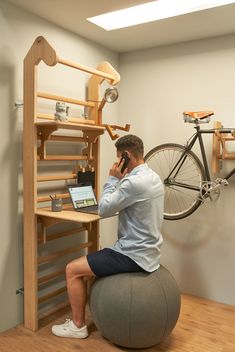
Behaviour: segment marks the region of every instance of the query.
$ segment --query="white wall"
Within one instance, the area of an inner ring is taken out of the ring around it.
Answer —
[[[184,143],[193,132],[192,124],[184,124],[182,117],[182,111],[214,110],[216,115],[212,119],[222,121],[225,127],[235,127],[235,35],[212,39],[192,42],[123,54],[120,59],[120,72],[122,77],[120,93],[120,117],[123,122],[129,121],[132,126],[131,132],[143,138],[146,148],[146,153],[153,147],[166,142]],[[235,256],[235,238],[234,234],[235,222],[234,213],[235,177],[231,180],[229,188],[223,190],[221,197],[216,203],[206,203],[191,216],[183,220],[173,221],[164,221],[163,231],[164,237],[164,243],[162,251],[162,262],[174,275],[182,291],[229,304],[235,304],[235,282],[234,278]],[[222,175],[231,168],[235,166],[235,161],[227,161],[223,163]],[[205,137],[206,149],[211,160],[211,135]],[[231,147],[235,150],[235,144]]]
[[[22,269],[22,131],[23,111],[14,109],[14,102],[23,99],[23,60],[36,37],[40,35],[45,36],[61,57],[65,59],[95,68],[103,60],[109,61],[118,71],[118,55],[113,52],[47,22],[1,0],[0,6],[0,79],[1,115],[0,141],[1,145],[0,151],[1,189],[1,207],[0,212],[1,222],[0,271],[0,331],[16,325],[23,320],[23,300],[20,295],[16,296],[15,291],[23,286]],[[40,68],[39,86],[45,91],[72,97],[83,100],[85,93],[85,84],[88,78],[74,70],[61,67],[49,70],[42,64]],[[102,173],[100,183],[103,184],[107,176],[109,167],[115,156],[115,149],[109,137],[105,134],[102,138],[101,147],[101,165]],[[101,245],[114,241],[115,235],[115,227],[116,219],[101,223]],[[117,103],[107,107],[104,114],[104,120],[117,124]]]

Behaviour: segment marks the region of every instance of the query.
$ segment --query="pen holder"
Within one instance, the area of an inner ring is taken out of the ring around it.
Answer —
[[[56,199],[52,199],[51,204],[51,208],[52,212],[57,212],[62,211],[63,207],[62,199],[60,198],[54,198]]]

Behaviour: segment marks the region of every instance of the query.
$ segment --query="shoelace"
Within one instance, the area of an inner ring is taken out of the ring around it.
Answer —
[[[64,324],[62,325],[66,326],[70,324],[71,320],[72,319],[66,318],[66,320]]]

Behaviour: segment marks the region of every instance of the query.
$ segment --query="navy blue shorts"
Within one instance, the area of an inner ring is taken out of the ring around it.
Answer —
[[[88,264],[93,272],[97,277],[103,277],[120,273],[134,272],[145,271],[129,257],[120,253],[109,248],[105,248],[101,250],[87,255]]]

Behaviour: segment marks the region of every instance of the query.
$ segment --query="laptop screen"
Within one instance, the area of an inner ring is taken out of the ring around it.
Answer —
[[[75,209],[78,209],[87,207],[97,205],[97,201],[92,187],[91,185],[87,186],[68,186],[69,193],[70,193],[73,205]]]

